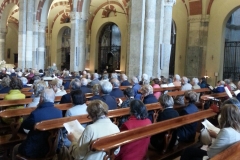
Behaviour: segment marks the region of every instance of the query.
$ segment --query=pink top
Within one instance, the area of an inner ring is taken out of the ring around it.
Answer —
[[[156,98],[158,100],[161,95],[161,92],[154,92],[153,94]],[[159,88],[161,87],[157,84],[152,85],[153,88]]]

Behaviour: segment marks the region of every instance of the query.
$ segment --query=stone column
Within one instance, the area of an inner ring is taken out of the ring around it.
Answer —
[[[39,22],[38,25],[38,47],[36,57],[37,67],[38,71],[40,69],[44,69],[45,65],[45,53],[46,55],[45,51],[46,53],[45,45],[46,47],[45,42],[46,44],[45,35],[45,31],[47,24],[43,22]]]
[[[145,73],[149,75],[149,77],[152,77],[153,66],[154,50],[155,32],[155,22],[156,0],[146,0],[145,3],[146,3],[145,21],[144,37],[143,56],[143,73]]]
[[[27,32],[25,33],[27,33],[26,40],[27,44],[26,42],[26,63],[25,63],[27,68],[31,68],[32,66],[32,56],[33,58],[32,54],[34,53],[32,53],[33,47],[33,21],[34,5],[34,1],[30,0],[28,0],[27,5],[27,19],[26,26],[27,24],[26,28]]]
[[[73,71],[78,71],[79,63],[79,53],[78,38],[79,40],[78,36],[79,31],[78,29],[79,25],[80,13],[78,12],[71,12],[71,36],[70,53],[70,70]]]
[[[36,57],[37,53],[38,55],[37,49],[38,51],[38,22],[34,22],[33,27],[33,31],[34,29],[33,34],[33,40],[32,55],[32,64],[33,68],[37,68],[37,64],[38,64]]]
[[[5,43],[6,39],[6,32],[5,31],[1,31],[0,34],[0,61],[3,60],[5,60],[5,56],[4,58],[5,52],[5,45],[6,41]]]
[[[85,70],[86,56],[86,43],[87,45],[86,40],[87,42],[86,35],[86,20],[85,18],[81,18],[79,21],[78,31],[79,37],[78,35],[79,40],[78,38],[78,44],[79,48],[77,52],[78,54],[78,68],[77,66],[78,70],[78,71],[82,71]]]
[[[20,1],[19,2],[19,28],[18,45],[18,68],[22,68],[22,69],[26,68],[26,37],[26,21],[27,17],[26,16],[27,6],[27,2],[26,0],[22,0]]]
[[[138,76],[142,75],[142,68],[143,64],[142,60],[143,54],[144,31],[144,27],[145,9],[145,0],[131,0],[130,3],[130,14],[129,25],[128,48],[126,70],[127,74],[130,78],[133,76]]]
[[[163,37],[163,43],[161,45],[161,59],[162,57],[161,62],[163,62],[163,65],[161,65],[162,71],[161,75],[167,77],[169,76],[169,65],[170,61],[171,47],[170,41],[171,39],[171,35],[172,17],[172,8],[176,1],[174,0],[165,0],[164,7],[164,20]]]
[[[190,78],[197,77],[201,77],[205,75],[206,75],[205,62],[207,45],[208,27],[209,16],[204,17],[203,15],[195,15],[189,17],[188,22],[189,28],[188,33],[188,40],[186,58],[185,72],[186,76]]]

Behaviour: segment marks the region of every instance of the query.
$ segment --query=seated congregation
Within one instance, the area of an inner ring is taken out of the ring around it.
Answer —
[[[68,117],[86,115],[92,122],[81,124],[85,128],[82,134],[76,139],[72,133],[68,133],[64,128],[60,128],[60,133],[57,138],[58,142],[55,152],[60,153],[62,145],[66,146],[68,156],[75,160],[86,159],[102,160],[106,156],[106,152],[91,150],[91,144],[97,139],[122,132],[127,132],[134,129],[148,126],[155,123],[159,123],[183,116],[186,116],[200,112],[203,109],[197,105],[203,103],[200,96],[204,93],[195,92],[194,90],[205,88],[209,88],[205,78],[201,78],[199,83],[198,78],[193,78],[191,82],[186,76],[181,77],[177,74],[173,77],[149,78],[147,74],[143,74],[140,80],[133,76],[129,82],[127,75],[114,73],[109,74],[105,72],[101,75],[95,73],[92,75],[86,71],[78,73],[70,73],[65,69],[61,74],[58,70],[49,78],[45,72],[32,70],[28,73],[27,71],[23,73],[17,69],[11,71],[10,76],[3,69],[0,75],[2,79],[0,89],[0,93],[5,94],[4,100],[26,99],[26,92],[31,92],[32,103],[12,107],[3,108],[3,110],[12,109],[13,113],[15,108],[35,108],[28,116],[21,118],[21,126],[18,132],[26,134],[26,139],[13,147],[12,154],[12,159],[25,159],[45,158],[48,156],[52,146],[49,145],[49,140],[50,132],[35,129],[36,124],[43,121]],[[219,124],[214,124],[221,129],[218,134],[209,129],[210,136],[217,139],[205,150],[202,150],[198,147],[189,147],[182,151],[181,156],[182,160],[202,159],[204,156],[212,158],[240,140],[240,121],[239,114],[240,102],[235,98],[231,98],[227,100],[225,95],[225,101],[220,107],[218,118]],[[116,147],[114,154],[115,160],[136,160],[149,159],[148,151],[150,147],[159,153],[166,149],[170,151],[177,147],[181,143],[190,143],[195,142],[198,130],[199,122],[197,121],[176,127],[171,134],[168,144],[166,148],[166,132],[160,132],[151,136],[147,136],[135,141]],[[240,89],[240,82],[237,86],[229,79],[218,82],[217,86],[208,92],[218,93],[225,92],[225,85],[231,91]],[[113,110],[119,110],[125,108],[129,108],[129,113],[123,116],[117,117],[117,123],[114,124],[112,119],[107,116]],[[166,89],[172,87],[179,87],[180,91],[184,91],[184,94],[172,97],[168,93],[175,91]],[[66,110],[61,110],[55,107],[56,103],[65,104],[71,103],[71,107]],[[157,103],[161,108],[159,112],[147,109],[147,105]],[[12,119],[8,118],[1,118],[1,123],[8,125],[12,123]],[[55,98],[60,96],[59,103]],[[236,95],[239,100],[240,95]]]

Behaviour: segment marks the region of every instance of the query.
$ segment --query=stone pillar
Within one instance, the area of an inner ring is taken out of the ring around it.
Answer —
[[[167,77],[169,76],[169,66],[170,62],[171,46],[170,42],[171,38],[171,34],[172,18],[172,9],[173,5],[177,2],[174,0],[165,0],[164,7],[164,19],[163,36],[163,43],[161,45],[161,58],[164,58],[160,61],[163,62],[163,66],[161,63],[162,72],[161,75]]]
[[[185,72],[186,76],[190,78],[197,77],[201,77],[205,75],[207,71],[206,72],[205,66],[205,62],[207,45],[208,27],[209,16],[205,16],[207,17],[200,15],[189,16],[188,22],[189,28],[188,33],[188,40],[186,58]]]
[[[45,45],[46,47],[45,42],[46,44],[45,35],[45,31],[47,24],[43,22],[39,22],[38,25],[38,47],[36,57],[37,67],[38,71],[40,69],[44,69],[45,65],[45,53],[46,55],[45,51],[46,53]]]
[[[1,31],[0,34],[0,61],[3,60],[5,60],[4,53],[5,55],[5,45],[6,41],[5,43],[6,39],[6,32],[5,31]]]
[[[33,40],[32,55],[33,55],[32,58],[32,64],[33,68],[37,68],[38,67],[37,65],[38,63],[36,57],[38,53],[37,51],[38,49],[38,22],[34,22],[33,27],[34,27],[33,30],[34,30],[33,33]]]
[[[130,3],[130,14],[129,25],[128,48],[126,70],[127,74],[130,78],[133,76],[138,76],[142,75],[142,68],[143,64],[142,60],[143,54],[144,31],[144,27],[145,9],[145,0],[131,0]]]
[[[156,8],[159,8],[157,9],[156,9],[155,26],[155,40],[154,49],[153,68],[153,77],[160,77],[161,75],[161,46],[163,39],[163,35],[164,17],[164,1],[162,0],[157,0],[156,3]]]
[[[22,68],[22,69],[26,68],[26,37],[26,18],[27,20],[26,14],[27,8],[27,4],[26,0],[22,0],[20,1],[19,2],[19,28],[18,45],[18,68]]]
[[[79,51],[80,49],[78,45],[78,40],[79,40],[78,36],[79,31],[78,29],[79,25],[80,13],[78,12],[71,12],[71,36],[70,53],[70,70],[73,71],[78,71],[79,63]]]
[[[143,56],[143,73],[146,73],[150,76],[148,77],[152,77],[153,65],[154,51],[155,33],[155,22],[156,0],[146,0],[145,3],[146,3],[145,21],[144,37]]]
[[[25,65],[26,63],[26,68],[31,68],[32,66],[32,56],[33,58],[32,54],[34,53],[32,53],[33,47],[33,21],[34,5],[34,1],[30,0],[28,0],[27,7],[27,19],[26,26],[27,24],[26,28],[27,32],[25,33],[27,33],[26,40],[27,44],[26,42],[26,60]]]

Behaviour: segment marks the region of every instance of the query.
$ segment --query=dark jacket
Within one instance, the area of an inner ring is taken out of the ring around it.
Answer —
[[[61,98],[60,104],[69,103],[71,103],[71,97],[70,93],[66,93],[68,94],[63,95]]]
[[[137,83],[133,85],[132,88],[134,91],[134,99],[141,100],[141,94],[137,91],[141,89],[141,86]]]
[[[225,92],[224,86],[219,86],[215,88],[211,91],[214,93],[220,93]]]
[[[46,155],[49,150],[48,141],[49,132],[47,131],[40,131],[34,130],[34,125],[39,122],[41,121],[53,119],[62,117],[62,113],[60,109],[55,108],[53,103],[49,102],[46,102],[41,104],[32,112],[28,118],[23,121],[22,126],[24,128],[30,130],[25,141],[23,141],[19,147],[18,152],[22,155],[31,158],[42,158]]]
[[[127,80],[126,80],[122,82],[121,85],[122,86],[131,86],[131,83]]]
[[[178,134],[177,132],[179,139],[179,141],[184,142],[189,142],[194,141],[197,127],[197,122],[193,122],[195,123],[188,124],[183,126],[179,128],[178,129]],[[181,116],[190,114],[198,112],[198,109],[195,104],[191,103],[189,105],[185,107],[181,112],[180,110],[180,114]]]
[[[110,95],[103,95],[101,98],[101,100],[107,104],[109,108],[109,110],[112,110],[117,108],[117,103],[115,97],[114,97]]]
[[[153,94],[149,94],[148,96],[144,97],[143,102],[145,104],[149,104],[158,102],[156,98]],[[153,124],[153,115],[154,111],[149,111],[148,113],[148,117],[151,121]]]
[[[163,148],[165,143],[165,131],[164,133],[160,133],[156,135],[154,135],[152,136],[150,142],[151,140],[151,145],[155,148],[160,151],[164,149]],[[178,112],[175,109],[171,108],[166,108],[168,109],[164,109],[159,115],[157,119],[157,122],[159,122],[170,119],[175,118],[179,116]],[[171,140],[169,145],[168,148],[172,148],[174,146],[177,139],[177,130],[176,130],[174,131],[173,131]]]
[[[4,87],[0,89],[0,93],[7,93],[12,89],[9,87]]]
[[[85,94],[88,93],[92,93],[92,90],[86,86],[81,86],[80,89],[84,95]]]
[[[120,98],[124,97],[124,95],[122,91],[123,90],[121,90],[118,88],[113,88],[110,94],[110,95],[115,97],[116,98]]]
[[[94,100],[100,100],[101,98],[101,96],[99,95],[96,95],[92,96],[90,99],[89,97],[89,101]]]

